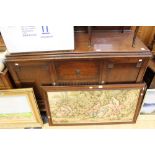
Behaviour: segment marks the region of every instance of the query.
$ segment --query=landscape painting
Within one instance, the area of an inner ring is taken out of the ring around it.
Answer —
[[[38,127],[42,126],[42,120],[39,111],[34,94],[33,89],[31,88],[25,88],[23,89],[16,89],[0,90],[0,128],[14,128],[21,127],[19,128],[32,127]]]
[[[25,120],[25,121],[27,120],[29,121],[34,119],[34,117],[31,109],[30,108],[29,104],[27,103],[29,102],[27,96],[1,96],[0,99],[0,122],[5,121],[5,122],[7,121],[14,120],[18,121]]]

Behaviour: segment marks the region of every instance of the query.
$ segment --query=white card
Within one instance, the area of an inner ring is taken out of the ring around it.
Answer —
[[[46,51],[69,50],[73,50],[74,48],[74,31],[73,26],[67,26],[48,25],[44,26],[15,26],[1,27],[1,32],[8,51],[10,53],[29,52]]]

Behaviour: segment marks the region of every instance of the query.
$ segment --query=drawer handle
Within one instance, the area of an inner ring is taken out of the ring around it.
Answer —
[[[114,64],[110,63],[112,64],[108,64],[108,69],[112,69],[114,66]]]
[[[77,76],[80,76],[80,69],[76,69],[75,73],[76,73]]]

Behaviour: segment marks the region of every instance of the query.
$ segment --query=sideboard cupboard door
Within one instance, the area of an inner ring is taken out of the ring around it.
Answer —
[[[54,62],[55,66],[56,76],[56,82],[59,83],[77,83],[81,82],[92,83],[99,82],[100,70],[100,61],[90,60],[59,60],[61,61],[56,61]]]
[[[46,83],[50,83],[52,80],[50,74],[50,65],[46,62],[47,63],[43,62],[31,62],[33,63],[29,62],[30,63],[26,62],[27,63],[21,62],[17,62],[12,65],[14,65],[14,69],[20,82],[26,82],[35,81],[43,84]]]
[[[141,68],[143,68],[145,60],[144,58],[125,58],[127,59],[121,58],[111,58],[113,59],[106,60],[105,69],[104,71],[106,71],[105,76],[106,74],[105,82],[108,83],[117,83],[124,82],[122,83],[131,82],[136,82],[138,77],[139,71],[140,73]]]

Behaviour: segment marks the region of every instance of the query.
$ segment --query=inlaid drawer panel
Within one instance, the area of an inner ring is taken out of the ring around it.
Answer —
[[[99,68],[100,64],[98,60],[98,62],[93,60],[79,60],[77,61],[58,61],[53,64],[55,64],[56,78],[56,82],[98,82],[99,80]]]

